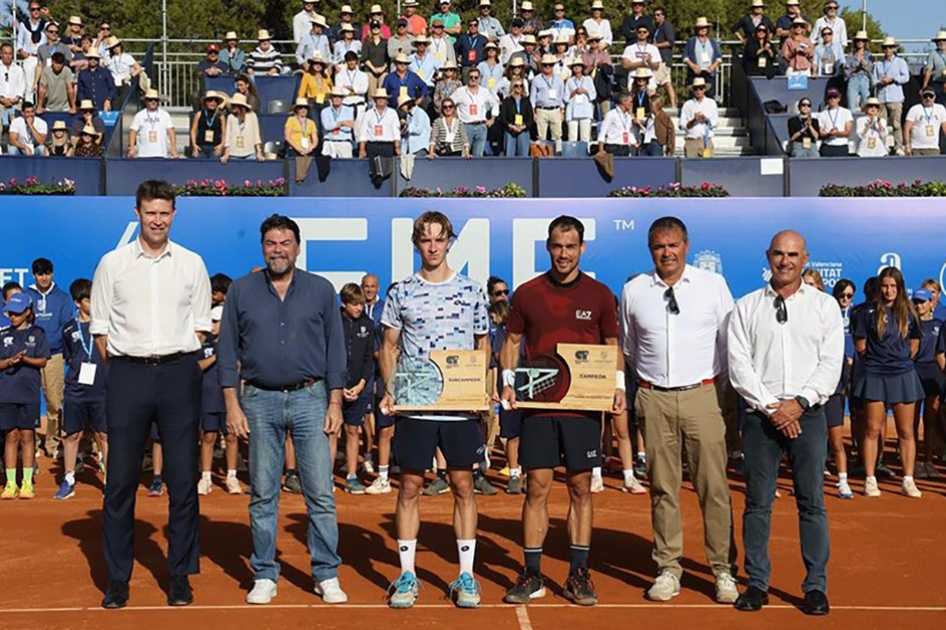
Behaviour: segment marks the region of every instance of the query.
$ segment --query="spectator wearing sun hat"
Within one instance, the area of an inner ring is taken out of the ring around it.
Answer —
[[[856,152],[859,157],[882,157],[889,154],[886,145],[890,127],[881,112],[881,103],[875,96],[866,100],[863,105],[865,115],[856,120],[856,131],[857,147]]]
[[[824,15],[816,20],[812,33],[815,45],[821,43],[821,34],[825,26],[831,28],[834,35],[834,40],[840,44],[846,50],[848,43],[848,35],[845,20],[838,15],[839,5],[836,0],[827,0],[824,4]]]
[[[271,44],[272,37],[268,30],[262,29],[258,31],[258,46],[251,52],[246,64],[246,73],[249,75],[278,75],[282,73],[283,65],[280,53]]]
[[[940,104],[946,105],[946,30],[941,30],[931,39],[935,45],[935,50],[931,51],[927,59],[925,66],[922,83],[923,88],[932,87],[936,94],[936,101]]]
[[[345,57],[347,53],[351,52],[359,56],[362,49],[362,43],[355,38],[355,29],[351,24],[343,23],[339,31],[340,35],[338,40],[333,43],[333,61],[336,67],[336,71],[341,70],[345,65]]]
[[[331,59],[331,49],[328,37],[323,33],[327,28],[327,23],[322,15],[316,15],[311,22],[311,30],[302,39],[298,45],[295,55],[298,67],[303,70],[307,67],[307,63],[317,51],[325,60]]]
[[[228,67],[228,74],[235,75],[243,74],[246,64],[246,57],[244,51],[239,48],[239,38],[235,31],[228,31],[224,37],[224,46],[220,53],[220,62],[224,64]]]
[[[711,26],[706,17],[698,17],[694,25],[695,35],[689,39],[684,49],[683,58],[687,68],[687,82],[692,84],[693,79],[697,77],[703,78],[707,85],[707,95],[712,99],[715,92],[714,86],[716,74],[722,63],[722,57],[721,50],[717,41],[709,36]]]
[[[591,7],[592,17],[586,19],[583,24],[589,37],[599,36],[604,44],[608,47],[613,43],[613,34],[609,20],[603,17],[604,7],[602,0],[593,0]]]
[[[414,73],[426,83],[429,91],[434,89],[436,75],[442,64],[429,51],[430,40],[424,34],[420,34],[413,40],[414,51],[410,55],[410,59],[409,70]]]
[[[339,9],[339,23],[329,29],[327,34],[332,45],[342,39],[342,30],[346,25],[350,27],[356,35],[362,32],[361,27],[353,21],[354,14],[351,6],[346,4]],[[356,38],[356,42],[361,40]]]
[[[453,41],[445,32],[444,23],[441,18],[433,18],[430,23],[431,27],[429,50],[440,63],[444,64],[448,61],[453,61],[456,65],[456,54]]]
[[[562,137],[562,127],[566,98],[564,81],[554,71],[557,60],[553,55],[545,54],[541,59],[541,75],[537,75],[531,83],[530,88],[530,101],[535,111],[537,131],[537,138],[540,142],[547,140],[547,135],[551,130],[551,138],[559,148]]]
[[[323,109],[321,113],[321,120],[323,132],[323,154],[335,158],[352,158],[353,152],[354,131],[356,124],[356,109],[344,103],[349,96],[348,90],[336,85],[331,94],[331,101],[330,106]]]
[[[713,156],[714,147],[712,138],[718,125],[718,109],[715,100],[706,96],[707,82],[703,77],[695,77],[690,86],[694,96],[685,102],[681,110],[679,127],[685,136],[685,158],[708,158]]]
[[[935,156],[940,154],[940,140],[941,130],[946,133],[946,107],[935,102],[936,94],[934,89],[930,86],[920,89],[921,102],[913,106],[907,114],[904,126],[905,155],[914,156]]]
[[[94,127],[90,125],[85,125],[75,137],[75,145],[73,151],[73,157],[99,157],[103,155],[104,148],[101,142],[102,134]]]
[[[90,126],[99,134],[96,139],[96,143],[100,141],[105,132],[105,126],[103,121],[97,114],[98,109],[92,101],[88,99],[84,99],[80,101],[78,108],[78,115],[73,122],[71,133],[73,140],[73,145],[77,144],[79,140],[79,135],[84,127]]]
[[[86,54],[89,68],[79,73],[77,85],[77,99],[81,101],[89,99],[97,110],[110,111],[117,96],[117,90],[111,73],[99,65],[100,58],[98,50],[93,47]]]
[[[749,13],[741,17],[737,23],[733,26],[733,32],[742,43],[744,43],[753,36],[756,29],[760,24],[764,24],[770,33],[774,33],[775,26],[770,18],[763,13],[768,6],[764,0],[752,0]]]
[[[302,0],[302,10],[293,16],[293,39],[297,46],[311,29],[311,22],[317,15],[315,8],[317,3],[316,0]]]
[[[786,9],[786,13],[778,18],[775,25],[774,35],[782,39],[791,36],[792,24],[796,18],[800,17],[805,19],[806,23],[811,24],[807,16],[803,14],[801,9],[800,0],[786,0],[785,5]]]
[[[418,4],[417,0],[407,0],[403,3],[404,13],[403,18],[407,20],[408,24],[408,30],[413,36],[426,35],[428,28],[428,24],[426,19],[417,12]]]
[[[363,159],[367,158],[371,160],[373,179],[378,182],[383,179],[385,169],[374,169],[374,158],[390,159],[400,154],[401,131],[399,118],[394,108],[388,106],[391,95],[382,87],[371,94],[376,107],[364,115],[358,134],[359,146],[359,157]]]
[[[171,118],[168,112],[160,106],[160,96],[156,89],[148,89],[144,95],[145,108],[138,112],[135,116],[130,127],[128,141],[128,158],[178,158],[175,129]]]
[[[409,69],[412,60],[405,53],[400,53],[394,59],[395,71],[388,74],[381,87],[386,90],[390,98],[389,107],[397,108],[397,99],[401,96],[407,95],[416,100],[418,104],[422,105],[428,94],[427,84],[414,72]]]
[[[319,143],[319,136],[316,123],[308,117],[309,103],[307,99],[301,97],[296,99],[293,108],[293,114],[288,117],[284,126],[284,138],[287,148],[287,157],[302,157],[311,155],[317,150]]]
[[[226,113],[222,110],[227,98],[216,91],[208,91],[203,98],[204,106],[194,114],[190,129],[191,153],[193,158],[218,159],[223,155],[226,135]]]
[[[68,157],[72,155],[73,148],[69,140],[69,132],[67,124],[64,120],[56,120],[50,129],[50,133],[47,137],[46,150],[48,156],[57,157]]]
[[[792,25],[792,35],[783,42],[781,50],[781,56],[786,66],[785,75],[790,76],[811,76],[815,50],[814,42],[805,35],[807,24],[803,18],[796,18]]]
[[[499,20],[491,15],[491,4],[490,0],[479,0],[478,7],[480,15],[477,19],[479,27],[479,32],[491,42],[498,42],[501,37],[505,35],[505,31]]]
[[[263,161],[264,157],[258,117],[244,95],[239,93],[234,95],[230,101],[231,112],[226,122],[226,138],[224,154],[221,158],[221,162],[225,163],[232,159],[249,160],[254,158],[258,161]]]
[[[898,43],[893,37],[886,37],[882,43],[884,58],[875,62],[873,67],[872,74],[876,97],[881,104],[881,113],[885,118],[889,128],[893,133],[894,151],[899,155],[903,155],[902,116],[905,97],[903,88],[910,80],[910,73],[906,61],[896,54]]]

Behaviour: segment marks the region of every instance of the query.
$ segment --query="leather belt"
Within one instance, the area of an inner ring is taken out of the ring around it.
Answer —
[[[698,383],[684,386],[674,387],[666,387],[658,386],[646,381],[638,380],[639,387],[661,392],[680,392],[693,390],[705,386],[715,384],[716,380],[714,377],[710,379],[706,379]]]
[[[537,106],[536,109],[541,110],[558,110],[562,109],[561,107],[551,106],[553,107]]]
[[[155,355],[142,357],[132,356],[118,355],[111,357],[112,360],[123,361],[135,364],[144,365],[156,366],[170,363],[194,356],[197,353],[191,352],[179,352],[167,355]]]
[[[310,387],[322,379],[310,379],[308,380],[288,385],[274,386],[267,386],[252,382],[248,382],[249,385],[260,390],[270,392],[281,392],[285,393],[298,391]]]

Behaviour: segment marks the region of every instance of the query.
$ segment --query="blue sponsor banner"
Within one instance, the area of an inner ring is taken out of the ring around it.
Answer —
[[[737,297],[759,287],[767,277],[764,253],[774,232],[788,228],[797,229],[807,237],[812,266],[820,271],[830,287],[843,276],[860,283],[888,264],[902,268],[909,286],[915,288],[927,277],[942,279],[946,252],[946,204],[936,199],[717,199],[683,200],[560,199],[431,199],[181,198],[171,238],[202,255],[210,273],[223,272],[235,278],[262,264],[259,225],[269,214],[282,213],[299,221],[305,243],[299,266],[329,277],[338,287],[371,271],[379,276],[383,285],[411,274],[419,264],[410,242],[413,218],[428,208],[443,211],[451,218],[459,236],[450,254],[452,266],[482,282],[496,274],[517,286],[550,266],[544,244],[548,222],[558,214],[571,214],[585,221],[587,248],[581,266],[617,291],[629,275],[652,268],[647,245],[647,228],[658,216],[675,215],[687,224],[690,234],[690,262],[724,274]],[[28,270],[32,259],[43,255],[55,261],[57,282],[65,286],[78,276],[90,277],[104,252],[131,241],[137,235],[133,197],[84,197],[62,198],[4,197],[0,207],[4,237],[0,249],[0,280],[33,281]]]

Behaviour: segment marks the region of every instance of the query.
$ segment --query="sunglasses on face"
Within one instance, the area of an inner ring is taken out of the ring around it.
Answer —
[[[455,105],[445,104],[441,106],[444,111],[449,110],[453,110]]]
[[[926,100],[929,99],[933,99],[936,97],[932,94],[924,94],[923,96],[922,94],[922,99]]]
[[[853,299],[855,293],[851,292],[845,292],[841,294],[841,298],[844,299]]]
[[[493,292],[494,297],[495,296],[499,296],[508,295],[509,293],[508,289],[504,289],[506,290],[497,290]]]
[[[810,108],[812,104],[808,103],[802,103],[798,106],[801,108],[801,107]]]
[[[667,303],[667,309],[670,314],[676,315],[680,315],[680,310],[679,305],[677,301],[673,287],[669,287],[664,293],[663,296]]]

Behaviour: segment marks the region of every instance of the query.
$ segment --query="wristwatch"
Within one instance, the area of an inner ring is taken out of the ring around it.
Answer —
[[[795,401],[800,405],[803,410],[807,412],[810,409],[811,405],[808,400],[803,397],[799,395],[795,397]]]

